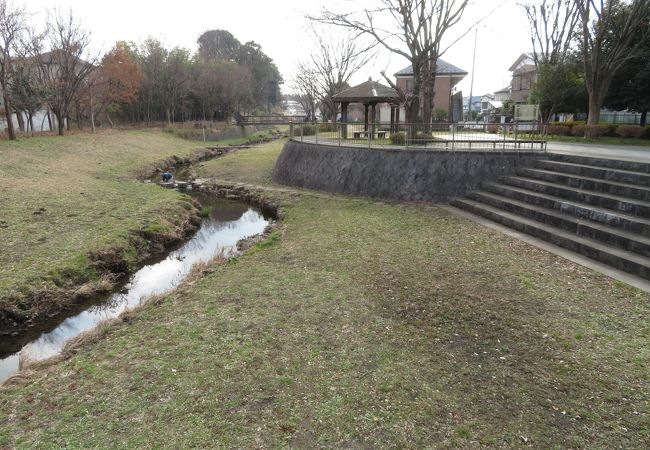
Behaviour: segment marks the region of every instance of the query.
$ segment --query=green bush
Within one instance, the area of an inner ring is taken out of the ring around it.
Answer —
[[[569,126],[563,125],[549,125],[547,130],[547,134],[555,136],[567,136],[571,134],[571,129]]]
[[[617,137],[616,130],[618,126],[619,125],[613,124],[602,124],[606,126],[607,126],[607,130],[604,135],[605,136],[612,137]]]
[[[602,124],[596,125],[574,125],[571,130],[572,135],[579,137],[585,136],[590,139],[598,138],[603,136],[607,133],[609,128],[608,125]]]
[[[623,124],[616,127],[616,134],[622,138],[640,138],[644,136],[647,132],[647,128],[635,125],[627,125]]]
[[[319,126],[319,132],[331,132],[336,131],[336,126],[335,124],[327,123],[320,123]]]
[[[303,124],[298,126],[294,126],[293,131],[293,137],[308,136],[312,136],[316,134],[316,127],[315,125],[307,124]]]
[[[418,131],[415,136],[414,139],[417,143],[428,143],[434,141],[434,139],[431,133],[426,132]]]
[[[571,134],[577,137],[583,137],[585,134],[586,129],[586,125],[584,124],[578,124],[571,127]]]
[[[571,128],[577,125],[586,125],[586,121],[567,121],[563,122],[552,122],[548,125],[559,125],[566,126],[570,128]]]
[[[392,144],[397,145],[404,145],[406,140],[406,133],[402,131],[394,133],[390,133],[390,140]]]

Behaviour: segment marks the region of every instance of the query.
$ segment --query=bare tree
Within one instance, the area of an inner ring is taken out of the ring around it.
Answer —
[[[316,49],[312,54],[309,60],[300,64],[297,71],[302,80],[302,86],[315,93],[316,99],[322,103],[329,119],[335,122],[339,106],[334,102],[333,97],[348,86],[348,82],[354,73],[364,66],[375,56],[368,47],[360,48],[355,42],[354,36],[345,36],[335,39],[315,30],[311,30]]]
[[[650,6],[648,0],[634,0],[630,3],[617,0],[576,0],[582,26],[581,49],[587,90],[589,98],[589,111],[587,125],[597,125],[600,118],[600,111],[611,83],[615,75],[628,60],[639,56],[643,50],[643,43],[649,32]]]
[[[75,19],[71,11],[66,16],[56,12],[51,15],[44,34],[40,36],[33,36],[31,40],[31,53],[38,67],[38,74],[41,84],[47,92],[46,101],[50,109],[57,118],[59,135],[63,135],[67,118],[78,100],[85,82],[94,67],[95,58],[87,55],[90,43],[90,34]]]
[[[575,0],[542,0],[537,2],[522,4],[528,19],[531,31],[531,39],[535,64],[557,64],[567,54],[575,40],[574,31],[579,19],[578,6]]]
[[[162,76],[164,89],[162,99],[164,109],[166,118],[169,126],[175,120],[176,114],[189,93],[191,73],[190,72],[190,55],[188,50],[178,47],[173,49],[168,53],[163,70]]]
[[[315,80],[317,75],[306,64],[302,63],[298,67],[298,71],[293,81],[293,88],[297,95],[298,101],[307,115],[307,120],[314,120],[316,115],[316,110],[319,97],[318,90]]]
[[[35,68],[30,65],[29,62],[23,59],[15,68],[11,85],[11,92],[12,102],[18,111],[25,111],[27,114],[29,130],[33,136],[35,130],[34,123],[34,115],[43,105],[46,93],[38,81]]]
[[[12,118],[13,109],[11,95],[11,87],[14,71],[14,58],[16,51],[16,46],[19,44],[21,36],[25,30],[25,11],[22,9],[15,9],[5,0],[0,0],[0,87],[2,90],[3,101],[9,139],[14,140],[16,136]]]
[[[575,71],[575,64],[569,62],[569,57],[572,46],[577,40],[574,31],[579,19],[578,5],[575,0],[538,0],[530,3],[521,4],[527,16],[530,28],[533,57],[536,66],[537,80],[534,91],[540,106],[542,122],[546,124],[561,105],[565,103],[567,95],[566,91],[573,89],[571,73]]]
[[[407,121],[414,122],[421,121],[428,124],[431,120],[435,90],[435,81],[437,60],[448,49],[442,47],[442,38],[461,18],[469,0],[379,0],[380,6],[374,9],[365,9],[360,14],[348,13],[336,13],[325,10],[321,16],[314,19],[324,23],[348,28],[361,35],[370,36],[376,44],[409,60],[413,69],[414,83],[412,92],[406,93],[399,90],[405,104]],[[379,24],[388,19],[394,28],[386,30]],[[384,74],[384,78],[392,87],[397,88],[391,79]],[[422,108],[422,116],[420,117],[420,108]]]

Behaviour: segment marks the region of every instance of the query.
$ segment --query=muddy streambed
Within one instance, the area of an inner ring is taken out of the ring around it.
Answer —
[[[36,331],[14,338],[4,339],[0,346],[0,383],[19,370],[27,363],[42,360],[59,354],[66,342],[83,332],[94,328],[99,322],[119,316],[124,311],[139,305],[142,300],[156,294],[160,294],[171,290],[184,280],[194,264],[207,261],[219,255],[227,257],[237,253],[236,245],[238,241],[263,232],[269,222],[259,211],[241,202],[221,199],[203,194],[193,193],[204,207],[210,208],[210,216],[204,219],[198,232],[188,241],[161,260],[151,261],[131,276],[127,283],[117,292],[81,305],[66,318],[58,316],[55,323],[48,324]]]

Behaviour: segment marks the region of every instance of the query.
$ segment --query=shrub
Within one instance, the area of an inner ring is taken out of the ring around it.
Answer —
[[[571,128],[574,126],[579,125],[586,125],[586,122],[584,121],[567,121],[563,122],[553,122],[549,124],[552,125],[560,125],[567,126]]]
[[[571,130],[571,132],[574,136],[579,137],[585,136],[590,139],[597,138],[601,137],[606,134],[608,130],[608,126],[603,124],[596,125],[574,125]]]
[[[605,136],[612,137],[617,137],[616,130],[618,126],[619,125],[613,124],[605,124],[603,125],[607,126],[607,130],[604,135]]]
[[[585,134],[586,129],[586,125],[582,124],[576,124],[578,125],[573,125],[571,128],[571,134],[574,136],[579,137],[583,137]]]
[[[315,125],[307,124],[302,124],[304,125],[294,126],[293,132],[293,136],[295,137],[306,136],[312,136],[316,134],[316,127]]]
[[[548,135],[561,136],[567,136],[571,134],[571,129],[569,126],[563,125],[549,125],[547,131]]]
[[[620,125],[616,127],[616,134],[622,138],[639,138],[643,137],[646,133],[646,129],[643,127],[635,125]]]
[[[390,140],[392,144],[397,145],[404,145],[406,140],[406,133],[402,131],[394,133],[390,133]]]
[[[425,144],[431,142],[435,140],[430,132],[418,131],[411,138],[414,144]]]
[[[650,125],[648,126],[646,126],[645,129],[644,139],[650,139]]]
[[[609,130],[609,126],[605,124],[600,124],[596,125],[588,125],[587,128],[587,133],[588,137],[594,138],[598,138],[604,136],[606,136]]]
[[[331,132],[336,131],[336,126],[335,124],[327,123],[320,123],[319,126],[319,132]]]
[[[499,125],[497,124],[488,124],[486,128],[486,131],[489,133],[497,133],[499,130]]]

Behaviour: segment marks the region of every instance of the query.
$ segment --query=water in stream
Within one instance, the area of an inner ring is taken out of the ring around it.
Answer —
[[[0,382],[17,372],[23,362],[31,362],[41,360],[58,354],[67,341],[85,331],[92,329],[101,321],[119,316],[124,311],[138,305],[143,299],[155,294],[163,293],[177,286],[188,274],[192,266],[197,263],[207,261],[218,255],[229,256],[235,254],[237,241],[263,232],[268,223],[261,213],[242,203],[205,196],[201,196],[200,201],[205,206],[211,207],[211,216],[204,220],[198,232],[188,241],[164,259],[154,263],[146,265],[135,273],[121,290],[69,317],[52,325],[31,340],[13,343],[0,347]]]

